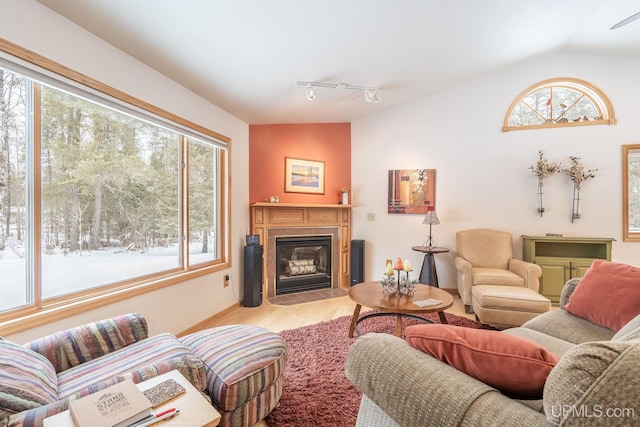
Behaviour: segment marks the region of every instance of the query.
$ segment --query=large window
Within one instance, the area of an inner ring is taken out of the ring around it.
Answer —
[[[195,126],[143,104],[144,109],[127,97],[128,105],[116,97],[98,94],[94,91],[42,73],[35,65],[28,67],[0,57],[0,275],[0,320],[10,319],[93,297],[125,294],[128,289],[139,289],[147,284],[151,290],[161,282],[228,266],[225,234],[228,215],[226,165],[228,140],[217,134]]]

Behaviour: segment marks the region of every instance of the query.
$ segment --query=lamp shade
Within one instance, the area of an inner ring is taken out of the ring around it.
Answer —
[[[439,220],[435,211],[432,207],[430,207],[423,221],[423,224],[433,225],[437,225],[440,224]]]

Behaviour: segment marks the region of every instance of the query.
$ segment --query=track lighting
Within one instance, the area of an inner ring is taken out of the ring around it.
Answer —
[[[305,92],[306,92],[306,96],[309,101],[312,101],[316,99],[317,97],[317,95],[312,85],[306,85]]]
[[[369,103],[377,103],[381,102],[382,98],[378,89],[377,88],[369,87],[357,86],[344,83],[336,83],[314,82],[296,81],[295,84],[299,86],[304,86],[307,99],[311,101],[315,100],[318,97],[314,88],[322,87],[337,90],[359,90],[364,92],[365,100]]]
[[[381,97],[377,89],[370,88],[366,89],[365,89],[364,93],[366,101],[370,103],[378,103],[381,101]]]

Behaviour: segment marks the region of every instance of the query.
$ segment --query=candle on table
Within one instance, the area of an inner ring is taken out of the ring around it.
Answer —
[[[388,262],[386,266],[386,269],[385,274],[389,276],[393,275],[394,273],[394,271],[391,262]]]
[[[395,260],[394,269],[398,270],[402,270],[404,269],[402,259],[399,257]]]
[[[408,272],[411,271],[411,265],[409,260],[407,258],[404,262],[404,271]]]

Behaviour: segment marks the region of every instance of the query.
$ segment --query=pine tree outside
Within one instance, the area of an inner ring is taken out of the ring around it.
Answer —
[[[0,278],[0,311],[31,305],[39,305],[48,299],[64,297],[80,292],[208,264],[220,260],[221,166],[223,149],[206,141],[198,140],[26,78],[0,67]],[[189,211],[183,208],[180,198],[186,191]],[[40,189],[37,195],[29,189]]]

